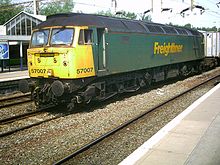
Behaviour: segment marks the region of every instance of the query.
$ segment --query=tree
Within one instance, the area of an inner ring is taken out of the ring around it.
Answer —
[[[152,22],[152,19],[150,15],[145,16],[147,15],[140,15],[142,19],[142,21],[151,22]]]
[[[0,3],[0,25],[4,24],[6,22],[14,16],[23,10],[23,6],[19,6],[19,5],[14,6],[11,2],[11,0],[1,0]]]
[[[40,14],[48,16],[49,15],[60,13],[68,13],[72,11],[74,7],[74,4],[72,0],[65,0],[64,2],[60,1],[56,1],[48,3],[46,6],[41,6],[40,9]]]
[[[106,10],[108,11],[100,11],[97,13],[95,14],[101,15],[113,17],[116,15],[112,14],[110,10]]]
[[[211,28],[208,27],[207,29],[206,27],[198,28],[196,29],[206,31],[210,31],[215,32],[220,30],[215,26]]]
[[[186,24],[182,27],[190,28],[191,30],[192,26],[189,22],[188,24]]]
[[[127,12],[123,11],[124,14],[122,15],[125,15],[126,18],[135,20],[136,18],[137,20],[137,15],[135,13],[131,12]]]
[[[120,11],[115,14],[119,13],[118,14],[119,16],[125,18],[129,19],[133,19],[133,20],[137,18],[137,15],[136,14],[132,12]]]
[[[115,14],[111,14],[113,13],[109,10],[105,11],[101,11],[95,14],[101,15],[113,17],[120,17],[130,19],[136,19],[137,17],[137,15],[135,13],[123,11],[120,11]]]
[[[172,27],[172,25],[178,27],[184,27],[189,29],[200,30],[205,31],[216,32],[220,32],[220,28],[215,27],[217,26],[210,27],[212,28],[208,27],[191,27],[193,26],[189,23],[184,25],[185,26],[179,25],[173,25],[171,22],[167,25],[171,25]]]

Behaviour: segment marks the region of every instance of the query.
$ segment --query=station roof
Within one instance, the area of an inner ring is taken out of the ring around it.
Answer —
[[[194,30],[166,25],[149,22],[140,21],[121,18],[112,17],[97,15],[92,14],[72,13],[64,13],[62,14],[58,14],[52,15],[47,17],[47,21],[40,23],[37,27],[36,25],[36,29],[40,29],[45,27],[54,26],[92,26],[102,28],[108,28],[109,31],[116,32],[126,32],[147,33],[155,33],[166,34],[187,35],[200,35],[200,33]]]
[[[39,15],[30,14],[24,11],[22,11],[10,19],[2,25],[0,25],[0,35],[8,35],[4,38],[14,38],[12,37],[7,37],[10,36],[18,36],[18,39],[22,38],[22,36],[26,36],[30,36],[33,29],[36,26],[43,21],[45,21],[47,16]],[[2,40],[3,36],[1,36],[0,40],[1,38]],[[26,40],[25,37],[23,37],[24,39],[25,40]]]
[[[0,35],[0,41],[24,41],[29,42],[31,38],[31,36],[20,36],[6,35]]]
[[[24,14],[37,19],[40,21],[45,21],[46,20],[46,16],[42,15],[37,15],[31,14],[27,12],[23,11],[20,12],[16,15],[3,24],[4,26],[16,18],[23,13],[24,13]]]

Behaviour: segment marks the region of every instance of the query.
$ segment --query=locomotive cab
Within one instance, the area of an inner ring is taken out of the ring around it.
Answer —
[[[94,67],[94,63],[93,46],[97,45],[93,43],[93,38],[94,40],[93,32],[95,28],[92,30],[87,27],[79,26],[81,27],[73,26],[59,26],[55,27],[47,27],[33,31],[30,44],[28,51],[28,65],[29,75],[31,79],[31,83],[28,84],[27,82],[23,81],[20,82],[20,89],[23,93],[28,92],[28,85],[32,93],[32,97],[35,101],[36,106],[53,104],[52,105],[58,104],[61,102],[71,102],[72,98],[75,97],[75,91],[84,88],[87,84],[93,80],[96,74],[96,68]],[[89,95],[86,93],[91,93],[92,89],[92,96],[94,93],[93,87],[88,89],[84,95]]]
[[[36,30],[33,32],[30,44],[28,51],[28,63],[29,73],[30,77],[41,78],[55,78],[70,79],[87,77],[94,76],[95,72],[93,56],[92,49],[92,37],[91,32],[84,27],[52,27]]]

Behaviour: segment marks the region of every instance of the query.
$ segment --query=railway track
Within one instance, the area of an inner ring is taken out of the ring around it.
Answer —
[[[0,127],[2,128],[6,127],[10,129],[1,129],[4,130],[0,132],[0,137],[4,137],[15,133],[19,131],[23,131],[24,130],[41,124],[56,119],[66,115],[56,115],[54,116],[47,113],[52,111],[51,107],[47,107],[49,108],[40,109],[36,111],[29,112],[14,116],[6,118],[1,119],[0,122]],[[19,127],[13,125],[16,123],[18,123],[19,121]]]
[[[11,92],[19,90],[18,89],[18,81],[17,80],[13,80],[13,81],[0,82],[0,94],[3,94]]]
[[[149,114],[158,110],[170,103],[182,97],[188,93],[194,90],[195,90],[205,84],[215,80],[216,79],[220,77],[220,75],[216,76],[215,76],[197,85],[179,94],[167,100],[139,115],[123,123],[119,126],[113,129],[97,138],[90,142],[78,149],[79,150],[74,151],[65,157],[54,163],[56,165],[64,163],[80,155],[81,155],[90,149],[93,148],[102,142],[106,139],[111,137],[120,131],[127,128],[130,125],[145,117]],[[213,82],[214,86],[215,85],[220,82]]]
[[[32,102],[31,97],[30,99],[31,95],[32,94],[29,93],[25,94],[17,96],[9,97],[1,99],[0,100],[1,105],[0,103],[0,109],[5,108],[6,108],[17,105],[29,102]]]
[[[38,110],[36,111],[28,112],[21,114],[5,118],[1,119],[0,121],[0,125],[3,125],[17,121],[30,117],[31,117],[38,114],[42,112],[42,110]]]

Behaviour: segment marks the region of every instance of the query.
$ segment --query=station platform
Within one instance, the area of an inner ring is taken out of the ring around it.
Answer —
[[[220,83],[196,101],[184,111],[165,126],[129,156],[120,163],[120,165],[173,165],[220,165]]]
[[[20,71],[6,72],[0,73],[0,83],[3,82],[17,80],[30,78],[28,74],[28,70],[23,70],[25,71]]]

